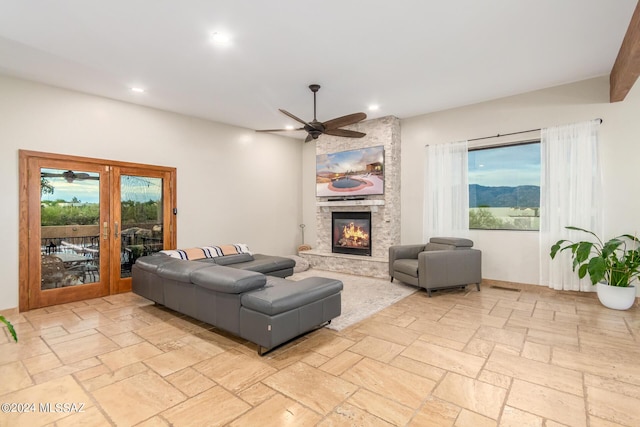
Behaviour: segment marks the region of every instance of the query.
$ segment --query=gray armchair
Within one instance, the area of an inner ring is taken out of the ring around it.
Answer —
[[[447,237],[432,237],[428,244],[390,246],[389,251],[389,273],[393,282],[394,277],[403,282],[426,289],[430,298],[432,290],[454,287],[466,287],[466,285],[475,283],[478,291],[480,290],[480,283],[482,279],[481,268],[481,250],[472,249],[473,241],[468,239]]]

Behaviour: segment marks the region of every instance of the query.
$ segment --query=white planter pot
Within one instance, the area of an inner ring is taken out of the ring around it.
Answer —
[[[597,283],[597,294],[600,301],[605,307],[618,310],[627,310],[634,304],[636,296],[636,289],[634,286],[624,287],[610,286],[605,283]]]

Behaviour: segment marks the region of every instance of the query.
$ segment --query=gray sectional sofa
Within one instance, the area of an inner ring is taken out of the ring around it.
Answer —
[[[341,293],[343,286],[340,280],[318,277],[311,277],[296,282],[282,278],[292,274],[294,263],[291,259],[257,254],[253,255],[243,254],[196,260],[182,260],[159,254],[138,258],[132,269],[132,288],[133,292],[164,306],[239,336],[258,345],[258,353],[262,355],[273,348],[329,322],[341,314]]]

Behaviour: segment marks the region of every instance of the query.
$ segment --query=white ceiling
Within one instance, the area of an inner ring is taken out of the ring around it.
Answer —
[[[609,74],[638,0],[384,0],[224,0],[121,0],[99,1],[75,0],[0,0],[0,73],[252,129],[277,128],[296,123],[276,110],[280,107],[310,122],[313,116],[313,97],[307,86],[312,83],[323,85],[318,95],[318,121],[364,110],[370,118],[392,115],[404,118]],[[227,31],[232,37],[232,44],[223,48],[210,42],[210,33]],[[377,113],[366,110],[372,102],[381,105]],[[147,89],[142,95],[129,90],[133,85]]]

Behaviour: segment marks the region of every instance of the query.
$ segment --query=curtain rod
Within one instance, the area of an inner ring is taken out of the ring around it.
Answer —
[[[533,129],[522,131],[503,134],[500,134],[489,136],[477,138],[466,140],[469,142],[487,139],[495,138],[520,134],[532,132],[541,130],[541,128],[536,128],[538,129]],[[594,120],[599,120],[601,124],[603,121],[600,117]]]

